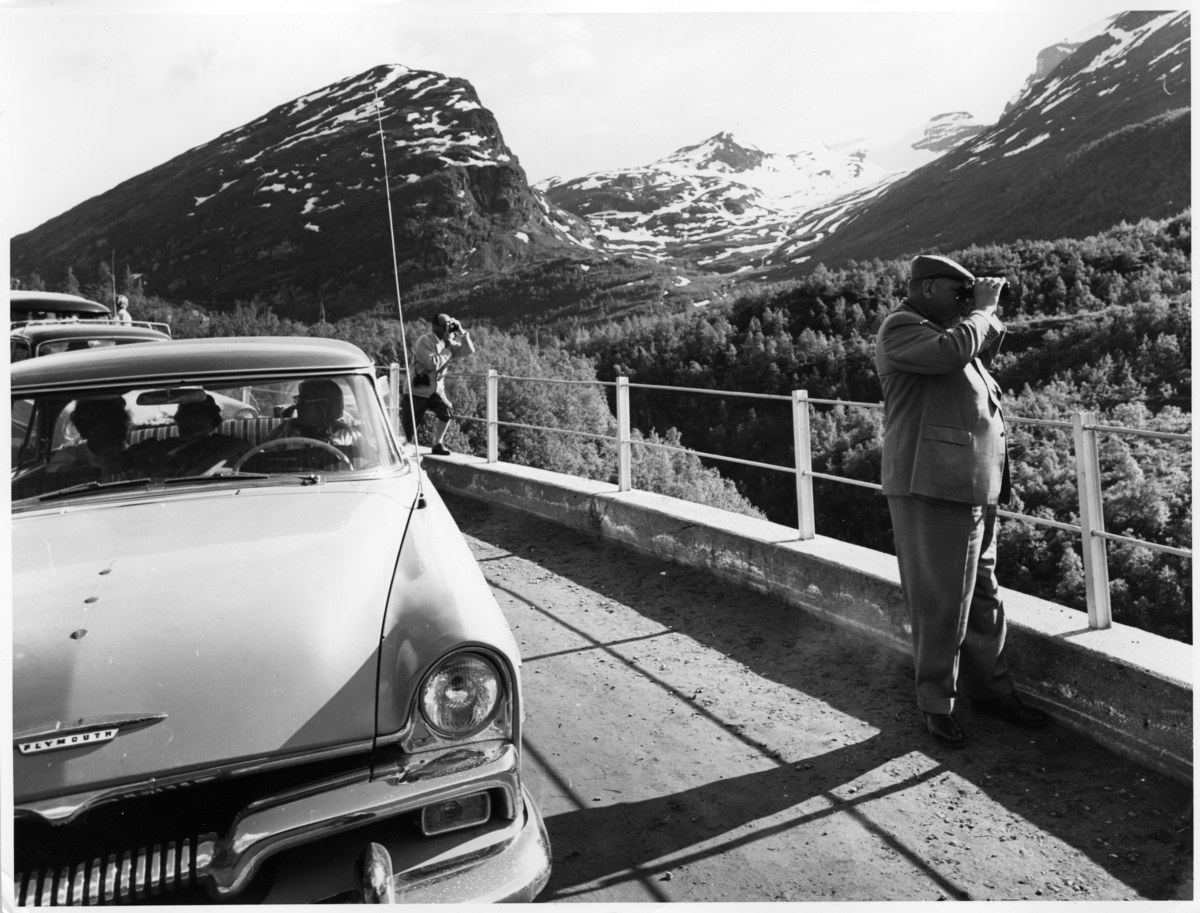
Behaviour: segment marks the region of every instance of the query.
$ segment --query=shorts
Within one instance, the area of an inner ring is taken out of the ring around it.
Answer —
[[[437,391],[428,397],[411,396],[411,403],[415,419],[415,424],[409,416],[410,400],[409,395],[403,395],[401,412],[403,429],[407,440],[411,443],[414,439],[414,424],[419,425],[423,419],[427,411],[432,411],[435,416],[443,422],[448,423],[452,417],[452,403],[446,399]]]

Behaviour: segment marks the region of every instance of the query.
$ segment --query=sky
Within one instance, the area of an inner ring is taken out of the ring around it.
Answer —
[[[301,95],[380,64],[397,63],[467,79],[493,114],[531,183],[553,176],[569,178],[607,169],[646,164],[724,130],[765,151],[788,154],[818,140],[833,145],[853,138],[895,136],[915,130],[937,114],[965,110],[986,123],[995,120],[1035,67],[1037,52],[1121,10],[1090,0],[989,3],[904,3],[696,2],[437,0],[0,0],[8,69],[0,78],[7,204],[1,208],[11,238],[90,198]]]

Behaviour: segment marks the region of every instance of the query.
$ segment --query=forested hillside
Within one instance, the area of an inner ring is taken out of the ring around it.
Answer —
[[[712,394],[633,389],[632,424],[641,440],[787,467],[795,465],[788,403],[719,395],[720,390],[786,395],[804,388],[811,398],[878,404],[882,395],[873,367],[874,336],[883,318],[904,297],[908,261],[871,261],[836,270],[819,267],[803,279],[747,290],[734,301],[682,308],[661,305],[615,322],[583,325],[577,321],[504,331],[476,323],[472,327],[478,353],[461,363],[449,389],[462,416],[482,416],[485,370],[536,380],[500,382],[500,420],[614,436],[612,388],[592,383],[554,384],[552,379],[610,382],[622,374],[638,384],[700,388]],[[1005,393],[1017,512],[1077,524],[1078,505],[1070,430],[1019,422],[1020,417],[1067,420],[1073,411],[1095,411],[1103,424],[1182,433],[1191,429],[1190,211],[1177,217],[1119,226],[1094,237],[970,248],[949,254],[979,275],[1004,275],[1014,291],[1003,315],[1009,332],[993,370]],[[1106,528],[1110,532],[1184,548],[1191,548],[1191,444],[1105,433],[1101,445]],[[381,364],[402,360],[401,329],[393,303],[335,322],[308,325],[281,319],[258,300],[219,314],[144,297],[127,276],[134,317],[170,321],[177,337],[282,334],[335,336],[357,344]],[[694,455],[635,445],[634,486],[796,523],[793,475],[726,462],[711,466]],[[1115,619],[1190,643],[1192,635],[1191,561],[1111,541],[1108,549]],[[1085,603],[1079,536],[1050,527],[1005,521],[999,556],[1004,585],[1081,609]],[[879,482],[881,410],[868,406],[818,405],[812,420],[814,470],[869,482]],[[599,479],[615,479],[615,448],[606,439],[501,428],[501,459]],[[892,552],[891,529],[885,500],[870,489],[815,479],[817,533]],[[451,427],[451,447],[483,453],[482,425],[463,420]],[[429,324],[416,319],[404,328],[409,350]],[[106,287],[84,289],[104,301]]]
[[[951,255],[977,274],[1007,277],[1014,299],[1004,315],[1010,333],[993,372],[1005,390],[1016,494],[1011,511],[1076,523],[1078,511],[1070,431],[1018,423],[1015,418],[1067,419],[1073,411],[1096,411],[1104,424],[1185,433],[1191,428],[1190,212],[1176,218],[1122,226],[1088,239],[967,248]],[[873,366],[874,337],[884,316],[905,294],[908,262],[899,260],[856,264],[835,272],[820,267],[803,279],[760,290],[725,307],[694,313],[655,314],[575,332],[565,345],[595,360],[600,379],[623,374],[636,383],[779,394],[806,388],[810,397],[878,403],[882,394]],[[1101,454],[1107,531],[1165,544],[1191,547],[1190,446],[1144,438],[1104,435]],[[792,432],[788,404],[692,394],[635,390],[632,421],[638,428],[676,427],[688,448],[783,466],[793,465]],[[1191,562],[1138,547],[1108,545],[1115,618],[1191,641]],[[1051,528],[1006,521],[1000,553],[1002,582],[1017,589],[1080,608],[1085,606],[1078,536]],[[812,446],[815,471],[873,482],[879,481],[881,412],[877,409],[839,406],[816,409]],[[815,479],[817,532],[893,552],[886,502],[868,489]],[[747,498],[780,523],[796,522],[792,476],[728,463],[721,468]]]

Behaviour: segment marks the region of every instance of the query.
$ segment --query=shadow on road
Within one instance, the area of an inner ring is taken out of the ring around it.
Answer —
[[[875,768],[894,758],[877,736],[809,759],[802,765],[787,765],[738,777],[724,778],[672,794],[634,802],[622,802],[555,815],[545,820],[553,842],[561,836],[564,846],[587,845],[587,852],[569,853],[557,860],[549,884],[538,900],[551,901],[573,897],[575,886],[599,882],[607,886],[626,880],[652,878],[668,871],[754,842],[809,821],[854,811],[857,806],[945,773],[940,766],[883,790],[867,791],[848,800],[826,792],[828,787],[844,781],[848,772]],[[968,900],[970,896],[866,816],[856,815],[858,822],[891,847],[951,897]],[[794,807],[818,795],[825,795],[830,804],[822,810],[721,840],[712,849],[700,849],[698,845]],[[670,855],[672,861],[630,870],[630,859],[661,859]],[[552,776],[559,777],[545,757],[527,743],[526,747]]]
[[[1060,725],[1031,733],[963,710],[958,715],[972,742],[960,752],[940,748],[925,733],[915,704],[911,662],[905,656],[770,597],[742,589],[699,571],[656,561],[587,534],[477,500],[445,494],[446,503],[465,534],[520,556],[730,657],[765,678],[814,697],[880,731],[873,737],[805,761],[815,766],[799,777],[793,765],[707,784],[662,798],[581,810],[547,819],[552,838],[563,828],[588,834],[589,851],[557,867],[544,899],[567,893],[571,885],[608,877],[630,868],[630,858],[652,858],[686,849],[696,838],[696,826],[717,833],[769,815],[856,778],[860,772],[918,749],[935,758],[949,771],[980,788],[992,801],[1089,857],[1114,877],[1149,899],[1173,898],[1181,881],[1190,880],[1193,856],[1190,788],[1125,760]],[[764,747],[730,723],[728,730],[771,757]],[[679,816],[697,825],[678,829],[670,825]],[[597,550],[611,555],[612,561],[595,561]],[[1010,659],[1019,682],[1020,656]]]

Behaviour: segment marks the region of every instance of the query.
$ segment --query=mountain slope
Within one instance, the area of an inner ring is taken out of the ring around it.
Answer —
[[[995,242],[1094,234],[1124,220],[1168,217],[1191,205],[1190,97],[1190,15],[1186,12],[1128,12],[1114,18],[1107,28],[1063,60],[994,125],[932,163],[900,179],[869,201],[848,210],[838,231],[804,243],[800,225],[768,260],[788,266],[771,274],[778,279],[804,263],[842,264],[851,259],[881,258]]]
[[[584,222],[552,207],[531,190],[515,155],[506,147],[497,122],[465,80],[390,64],[338,82],[273,109],[264,116],[150,170],[11,240],[12,272],[58,277],[70,266],[82,280],[115,253],[117,272],[144,273],[147,293],[221,306],[259,294],[270,295],[280,314],[314,317],[321,301],[331,317],[395,295],[378,117],[382,116],[402,290],[420,282],[462,280],[508,270],[541,258],[566,255],[590,258],[596,240]]]

